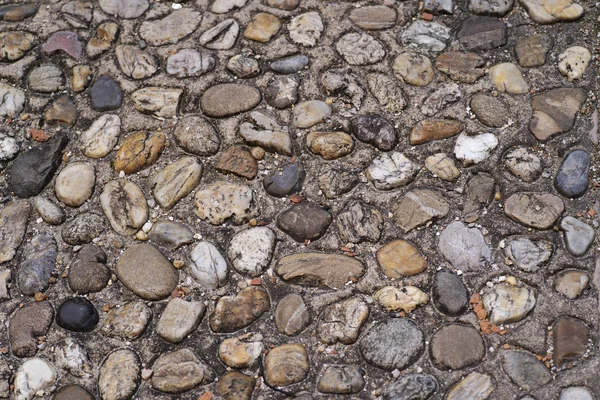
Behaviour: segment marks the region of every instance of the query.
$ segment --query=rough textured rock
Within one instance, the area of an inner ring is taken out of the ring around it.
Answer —
[[[109,354],[100,367],[98,378],[98,389],[100,396],[103,400],[114,399],[127,399],[132,398],[140,384],[141,372],[141,368],[139,356],[131,350],[127,349],[119,349]]]
[[[423,353],[425,349],[425,341],[423,332],[416,323],[408,319],[391,319],[371,327],[363,337],[359,345],[360,352],[367,362],[385,370],[390,370],[397,369],[402,370],[407,368],[415,362]]]
[[[485,60],[474,53],[470,52],[466,52],[448,51],[438,56],[436,63],[436,68],[446,74],[452,79],[460,82],[469,83],[473,83],[486,74],[484,68],[485,64]]]
[[[449,203],[443,198],[439,192],[427,189],[416,189],[406,193],[401,197],[392,209],[393,213],[394,222],[406,232],[423,225],[434,219],[443,217],[448,214],[450,207]]]
[[[553,48],[554,42],[553,38],[549,35],[543,33],[519,38],[515,46],[515,53],[520,65],[523,67],[537,67],[545,64],[548,52]]]
[[[205,312],[205,307],[202,302],[194,301],[188,301],[178,298],[172,298],[163,311],[161,316],[156,325],[156,334],[165,340],[172,343],[178,343],[184,340],[184,338],[195,330],[201,322]]]
[[[280,332],[290,336],[300,333],[310,322],[310,314],[306,305],[302,297],[296,294],[289,294],[279,301],[275,313],[275,323],[277,328]]]
[[[221,297],[217,302],[214,311],[210,317],[210,326],[213,331],[227,333],[234,332],[246,327],[254,322],[270,309],[270,300],[268,292],[261,286],[254,286],[242,290],[238,295]]]
[[[316,334],[320,341],[325,344],[332,345],[336,343],[351,344],[355,343],[359,335],[359,332],[369,315],[369,307],[361,298],[352,298],[335,304],[326,309],[320,317],[321,323],[316,330]]]
[[[425,374],[417,374],[412,373],[404,375],[387,385],[383,390],[383,400],[429,400],[437,391],[439,386],[437,381],[433,376]]]
[[[536,298],[534,290],[527,286],[518,287],[506,283],[502,283],[486,289],[481,297],[484,309],[487,311],[490,322],[495,324],[510,323],[519,321],[526,317],[529,312],[533,309],[536,303]]]
[[[120,306],[120,307],[111,309],[104,321],[101,330],[103,334],[120,337],[129,340],[135,340],[143,334],[152,317],[152,310],[141,301],[133,301]]]
[[[16,201],[5,205],[0,213],[0,263],[11,261],[15,255],[24,238],[29,220],[30,211],[30,207],[28,203],[24,201]]]
[[[206,289],[215,289],[224,285],[227,281],[227,263],[216,247],[211,242],[199,242],[193,249],[189,257],[190,258],[189,271],[193,278]]]
[[[327,365],[322,370],[317,384],[317,388],[321,393],[340,394],[355,394],[361,392],[365,384],[361,368],[357,365]]]
[[[550,139],[555,135],[567,132],[573,128],[577,114],[586,97],[585,93],[582,89],[576,88],[558,88],[542,93],[533,97],[531,104],[533,109],[533,114],[529,125],[529,129],[534,136],[539,140],[544,141]]]
[[[152,87],[145,87],[137,90],[131,94],[131,99],[134,103],[135,108],[140,112],[153,115],[159,118],[174,118],[178,113],[183,93],[183,89],[174,88]]]
[[[246,186],[233,183],[221,182],[216,182],[203,189],[196,192],[195,198],[196,214],[202,219],[214,225],[219,225],[229,220],[233,223],[238,225],[258,214],[252,189]],[[218,199],[218,204],[214,204],[214,199]]]
[[[35,356],[37,349],[37,337],[46,335],[54,319],[54,309],[49,301],[31,303],[19,309],[10,320],[8,334],[11,350],[14,355],[21,358]]]
[[[231,238],[227,252],[228,257],[233,267],[237,272],[251,276],[260,276],[269,264],[275,245],[276,235],[269,227],[254,227],[249,229],[239,232]]]
[[[332,217],[330,213],[318,205],[313,203],[306,203],[304,202],[300,204],[283,211],[277,218],[277,227],[297,241],[300,242],[316,240],[324,235],[332,221]]]
[[[40,233],[33,238],[25,247],[25,258],[20,265],[17,278],[20,291],[26,295],[33,295],[39,292],[43,292],[49,287],[49,283],[53,270],[55,269],[58,252],[56,241],[53,236],[47,233]]]
[[[173,12],[162,19],[152,20],[147,20],[142,23],[139,28],[139,36],[148,43],[154,46],[159,46],[167,44],[173,44],[190,34],[198,27],[200,20],[201,13],[190,8],[183,8]]]
[[[134,183],[127,180],[117,181],[113,180],[108,182],[105,186],[100,198],[100,204],[112,228],[119,234],[125,236],[135,234],[148,219],[148,207],[142,190]]]
[[[73,292],[83,294],[98,292],[106,287],[111,277],[111,272],[106,265],[107,261],[107,257],[102,249],[94,245],[87,245],[82,247],[73,261],[70,265],[69,269],[68,282],[69,287]]]
[[[304,346],[300,344],[291,343],[277,346],[269,352],[265,360],[265,380],[269,385],[278,386],[287,386],[302,381],[307,377],[309,370],[309,361],[307,352]]]
[[[187,156],[183,156],[168,165],[151,177],[150,183],[154,197],[161,207],[168,209],[172,208],[177,202],[185,197],[199,184],[202,173],[202,165],[195,157]]]
[[[200,156],[208,156],[216,154],[220,147],[221,141],[219,135],[213,126],[204,118],[196,116],[186,116],[178,121],[173,131],[173,135],[178,146],[187,152]]]
[[[64,224],[61,232],[61,236],[66,243],[72,245],[77,245],[89,243],[103,232],[106,228],[105,219],[99,214],[88,212],[90,213],[83,213],[68,221]]]
[[[385,153],[374,159],[372,163],[368,168],[366,174],[376,188],[380,190],[388,190],[404,186],[408,184],[414,180],[419,171],[419,166],[408,158],[403,153],[397,152]]]
[[[551,258],[553,251],[553,247],[552,243],[545,241],[532,239],[525,237],[517,237],[519,238],[512,239],[507,243],[504,251],[507,257],[519,268],[527,272],[535,272],[546,262]]]
[[[555,223],[562,213],[564,209],[564,204],[562,200],[556,196],[548,193],[516,193],[509,197],[505,202],[504,208],[507,216],[513,220],[526,226],[538,229],[548,229]]]

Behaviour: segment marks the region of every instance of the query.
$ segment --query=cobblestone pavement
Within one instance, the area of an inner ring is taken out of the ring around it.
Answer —
[[[584,0],[360,0],[188,0],[181,3],[153,0],[56,0],[33,3],[3,0],[0,14],[0,397],[15,399],[294,399],[600,400],[599,307],[600,266],[596,231],[600,221],[597,95],[599,2]]]

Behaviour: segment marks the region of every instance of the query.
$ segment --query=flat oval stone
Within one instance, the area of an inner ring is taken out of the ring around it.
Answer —
[[[33,295],[36,293],[45,291],[49,286],[49,280],[56,265],[58,251],[56,241],[52,235],[47,233],[39,233],[25,246],[25,257],[18,270],[18,276],[19,290],[26,295]]]
[[[290,343],[281,345],[270,350],[265,359],[265,379],[270,385],[277,386],[287,386],[302,381],[308,376],[309,368],[309,361],[307,351],[303,345],[294,343]]]
[[[135,183],[125,180],[118,181],[114,180],[107,182],[100,197],[100,203],[103,210],[113,229],[119,234],[125,236],[135,234],[148,219],[148,206],[144,195],[141,189]]]
[[[547,55],[554,45],[554,39],[549,35],[543,33],[519,38],[515,46],[515,53],[520,65],[523,67],[537,67],[545,64]]]
[[[570,253],[576,256],[582,256],[587,252],[595,238],[595,229],[591,226],[571,216],[567,216],[562,219],[559,225],[560,229],[564,231],[564,236],[567,249]]]
[[[577,149],[567,154],[563,160],[554,181],[554,185],[558,192],[564,196],[570,198],[574,198],[581,197],[587,190],[589,178],[588,176],[591,161],[589,153],[585,150]]]
[[[162,392],[169,393],[182,393],[190,390],[200,385],[209,383],[214,380],[214,375],[212,371],[208,366],[201,362],[191,349],[185,348],[171,352],[168,352],[161,355],[157,358],[152,367],[153,371],[151,382],[153,388]]]
[[[313,100],[300,103],[294,108],[294,124],[299,128],[308,128],[313,126],[329,117],[331,114],[331,110],[330,106],[323,102],[318,100]]]
[[[433,301],[437,309],[446,315],[455,316],[461,315],[467,310],[469,303],[469,295],[466,287],[458,275],[452,273],[446,270],[441,270],[434,276],[432,288],[432,295]]]
[[[93,165],[87,162],[74,162],[68,164],[57,176],[55,182],[55,193],[58,200],[71,207],[78,207],[84,204],[93,194],[96,177],[95,169]]]
[[[67,95],[61,95],[44,110],[44,118],[46,123],[50,125],[60,125],[68,127],[72,127],[75,123],[77,119],[77,108],[72,98]]]
[[[383,388],[383,400],[429,400],[437,391],[439,386],[437,380],[433,376],[425,374],[416,374],[412,373],[403,375],[395,381],[390,383]]]
[[[161,316],[156,326],[156,334],[165,340],[171,343],[178,343],[182,341],[198,327],[205,313],[205,307],[203,303],[198,301],[189,301],[179,298],[172,298],[163,311]]]
[[[104,320],[101,330],[103,334],[116,337],[120,337],[129,340],[133,340],[141,336],[152,317],[152,311],[143,301],[137,301],[124,304],[118,307],[112,308]]]
[[[473,96],[470,102],[471,110],[482,123],[487,126],[499,128],[507,124],[509,119],[509,108],[500,100],[498,98],[482,94],[478,94]]]
[[[525,80],[519,67],[513,63],[500,63],[490,68],[489,71],[490,80],[496,87],[499,92],[505,92],[513,94],[525,94],[529,92],[529,85]]]
[[[590,281],[590,277],[586,272],[579,270],[572,269],[570,270],[563,270],[556,275],[554,281],[554,289],[559,293],[572,300],[579,298],[583,292],[588,286]]]
[[[276,235],[270,228],[262,226],[263,227],[254,227],[239,232],[231,238],[227,252],[228,257],[233,267],[237,272],[251,276],[260,276],[269,264],[275,245]]]
[[[87,157],[94,158],[102,158],[109,154],[117,144],[120,133],[121,124],[121,120],[118,115],[108,114],[103,114],[96,120],[92,124],[89,129],[82,133],[79,138],[81,145],[82,151]]]
[[[505,202],[504,209],[507,216],[511,219],[526,226],[538,229],[549,229],[558,219],[564,210],[564,203],[560,198],[549,193],[517,193],[510,196]]]
[[[38,6],[35,4],[11,4],[0,7],[0,19],[5,21],[16,22],[22,21],[36,14],[38,10]]]
[[[483,339],[477,329],[467,325],[459,324],[450,324],[444,326],[437,330],[431,339],[430,344],[430,351],[431,357],[436,367],[442,370],[457,370],[475,366],[481,363],[485,355],[485,345]]]
[[[102,400],[115,399],[131,399],[137,390],[141,379],[141,369],[140,360],[137,354],[131,350],[127,349],[119,349],[109,354],[102,364],[99,370],[98,381],[98,392]]]
[[[365,6],[357,8],[353,8],[349,13],[348,17],[353,24],[364,30],[382,30],[392,28],[396,23],[397,15],[395,9],[381,5],[377,5],[373,6]]]
[[[326,365],[321,372],[317,384],[317,388],[321,393],[336,394],[353,394],[360,393],[365,385],[365,381],[363,377],[363,372],[359,365]]]
[[[428,57],[417,53],[406,52],[398,55],[394,61],[392,66],[394,74],[401,81],[414,86],[423,87],[429,85],[433,79],[434,75],[432,63]]]
[[[194,32],[200,23],[201,17],[201,13],[191,8],[186,7],[174,11],[162,19],[150,20],[146,20],[140,25],[138,33],[141,39],[153,46],[161,46],[167,44],[174,44],[183,38]]]
[[[178,88],[154,87],[145,87],[137,90],[131,94],[131,98],[134,103],[135,108],[140,112],[153,115],[160,118],[172,118],[176,116],[179,111],[183,90]]]
[[[426,119],[428,120],[423,120],[414,125],[410,133],[410,144],[413,145],[422,144],[436,140],[442,140],[456,135],[462,131],[464,127],[460,121],[451,119]]]
[[[149,8],[149,4],[148,0],[99,0],[99,4],[103,11],[110,15],[117,16],[121,18],[129,19],[138,18]]]
[[[264,177],[263,182],[263,186],[266,192],[272,196],[279,197],[284,197],[293,193],[300,191],[306,175],[305,171],[302,165],[298,163],[292,163],[283,166],[282,168],[276,170],[271,174]]]
[[[183,156],[165,167],[153,176],[150,180],[152,191],[154,197],[161,207],[168,209],[172,208],[177,202],[189,194],[199,183],[202,175],[202,165],[195,157],[187,156]]]
[[[397,132],[391,123],[383,117],[373,114],[361,115],[353,118],[350,123],[350,132],[359,140],[372,145],[380,150],[385,151],[393,150],[398,142]]]
[[[148,234],[149,239],[170,250],[175,250],[185,245],[193,243],[194,239],[194,234],[185,224],[175,221],[163,220],[159,220],[152,226],[152,230]]]
[[[66,300],[61,304],[57,311],[56,320],[57,325],[64,329],[75,332],[90,332],[94,330],[99,321],[99,316],[98,312],[92,303],[87,298],[81,297],[74,297]]]
[[[381,247],[377,252],[377,260],[381,267],[383,272],[387,277],[397,279],[403,276],[412,276],[427,270],[427,262],[419,250],[412,244],[404,240],[399,239],[391,242]]]
[[[178,272],[168,260],[154,247],[148,244],[138,244],[128,247],[121,255],[116,264],[116,272],[119,279],[126,287],[140,297],[146,300],[159,300],[168,297],[178,284]]]
[[[39,196],[35,198],[34,203],[35,209],[41,218],[47,223],[51,225],[61,225],[66,219],[66,215],[63,209],[49,199],[48,198]]]
[[[216,60],[212,55],[204,53],[191,49],[182,49],[169,56],[167,60],[166,70],[168,74],[173,75],[179,78],[183,78],[202,75],[213,70],[216,64]]]
[[[219,225],[229,220],[234,224],[239,225],[251,218],[257,215],[257,207],[255,201],[254,193],[250,187],[243,185],[221,181],[213,183],[204,189],[197,191],[195,197],[196,214],[202,219],[213,225]],[[214,199],[219,199],[216,205]]]
[[[70,384],[62,387],[53,394],[52,400],[75,400],[73,399],[82,400],[95,400],[94,396],[86,389],[80,385]]]
[[[210,290],[223,286],[227,283],[228,273],[227,263],[215,245],[209,242],[199,242],[193,249],[189,256],[191,262],[189,264],[189,274],[203,287]]]
[[[584,14],[585,10],[581,5],[571,0],[521,0],[521,4],[526,10],[531,19],[535,22],[542,24],[548,24],[561,21],[574,21],[580,19]]]
[[[582,357],[587,350],[587,346],[589,337],[590,330],[583,321],[576,318],[563,316],[556,321],[553,327],[553,334],[552,338],[553,344],[553,359],[558,368],[570,362],[576,361]],[[574,395],[573,400],[577,399]],[[593,399],[590,395],[589,400]]]
[[[61,69],[54,65],[42,65],[35,68],[28,74],[28,83],[31,90],[43,93],[51,93],[63,89],[65,84],[65,78]]]
[[[114,167],[117,172],[123,171],[128,175],[138,172],[148,167],[158,160],[162,151],[166,145],[166,138],[165,134],[159,131],[153,132],[139,131],[130,134],[124,139],[115,157],[114,163]]]
[[[248,111],[256,107],[260,102],[262,98],[260,91],[256,88],[251,86],[246,85],[227,83],[229,84],[219,84],[212,86],[204,92],[200,104],[203,111],[207,116],[217,118],[222,118],[238,114],[242,112]]]
[[[216,169],[221,172],[227,174],[231,173],[245,178],[250,180],[255,178],[258,172],[258,165],[256,160],[252,155],[249,149],[243,146],[230,146],[227,150],[223,151],[216,166]]]
[[[229,367],[234,368],[246,368],[254,364],[259,357],[263,353],[264,347],[262,342],[263,336],[258,333],[248,333],[240,336],[226,339],[219,345],[218,356],[223,363]]]
[[[270,309],[270,298],[268,292],[261,286],[252,286],[242,290],[239,294],[230,296],[222,296],[217,302],[214,311],[210,317],[210,327],[213,332],[229,333],[237,331],[250,325]]]
[[[275,72],[281,74],[290,74],[298,72],[305,68],[309,64],[309,60],[308,56],[301,54],[295,55],[286,57],[273,61],[269,65],[270,69]]]
[[[470,52],[465,52],[449,51],[438,56],[436,63],[437,69],[446,74],[453,80],[466,83],[473,83],[486,74],[485,68],[485,60],[474,53]]]
[[[534,290],[527,286],[519,287],[504,283],[485,289],[481,298],[484,308],[487,312],[489,321],[493,324],[513,323],[524,319],[535,306],[536,302],[536,298]]]
[[[277,219],[277,227],[297,241],[302,243],[306,240],[316,240],[324,235],[332,221],[332,217],[330,213],[318,205],[313,203],[301,203],[282,212]]]
[[[289,336],[300,333],[310,322],[311,318],[307,307],[301,295],[293,294],[289,294],[279,301],[275,313],[275,323],[278,331]]]
[[[502,369],[514,383],[525,390],[531,391],[539,388],[552,381],[552,376],[549,370],[545,367],[544,363],[536,358],[536,355],[525,351],[515,350],[507,350],[502,352]]]
[[[320,155],[326,160],[330,160],[339,158],[351,153],[354,147],[354,142],[351,136],[344,132],[310,132],[306,137],[306,144],[312,153]]]

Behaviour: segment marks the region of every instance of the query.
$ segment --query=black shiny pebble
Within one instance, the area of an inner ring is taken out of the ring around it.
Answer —
[[[56,322],[61,328],[76,332],[90,332],[94,330],[99,321],[99,315],[93,304],[85,298],[81,297],[74,297],[66,300],[59,307],[56,317]]]

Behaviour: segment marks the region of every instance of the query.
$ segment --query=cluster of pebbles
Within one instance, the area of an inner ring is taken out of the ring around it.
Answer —
[[[0,378],[0,398],[65,400],[338,398],[400,400],[448,399],[591,400],[600,398],[599,310],[600,266],[595,238],[600,214],[598,195],[598,4],[587,0],[187,0],[180,3],[150,0],[59,1],[0,5]]]

